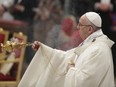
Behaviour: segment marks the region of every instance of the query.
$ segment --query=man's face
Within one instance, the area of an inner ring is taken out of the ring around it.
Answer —
[[[85,40],[90,34],[89,35],[89,30],[91,26],[92,25],[87,24],[87,22],[85,16],[82,16],[80,19],[78,24],[77,27],[79,29],[79,33],[82,39]]]

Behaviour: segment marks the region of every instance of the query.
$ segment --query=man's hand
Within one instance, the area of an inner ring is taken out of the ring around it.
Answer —
[[[37,41],[36,41],[32,44],[32,47],[36,52],[40,46],[40,43]]]
[[[68,63],[68,65],[66,70],[68,73],[68,71],[71,67],[75,67],[75,64],[73,63]]]

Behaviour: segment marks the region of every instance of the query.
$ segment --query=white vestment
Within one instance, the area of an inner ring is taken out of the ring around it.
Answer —
[[[108,37],[104,35],[101,30],[99,30],[97,31],[91,35],[83,42],[77,47],[71,50],[66,51],[66,52],[54,49],[51,48],[41,43],[41,45],[37,52],[36,53],[33,59],[25,73],[20,82],[18,86],[19,87],[114,87],[114,83],[113,64],[112,59],[111,48],[113,44],[113,42],[107,38]],[[68,63],[67,61],[72,61],[75,63],[75,67],[70,68],[66,73],[66,70]]]

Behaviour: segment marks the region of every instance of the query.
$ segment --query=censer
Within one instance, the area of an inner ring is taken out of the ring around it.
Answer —
[[[2,52],[7,51],[7,52],[11,52],[15,49],[19,49],[24,47],[31,46],[33,44],[31,43],[26,43],[22,42],[18,43],[11,41],[7,41],[5,44],[1,43],[1,48]]]

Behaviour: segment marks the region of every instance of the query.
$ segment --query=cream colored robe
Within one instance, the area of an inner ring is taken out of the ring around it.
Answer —
[[[104,35],[103,34],[101,30],[99,30],[91,35],[78,47],[71,50],[67,51],[66,52],[54,49],[51,48],[43,44],[42,43],[39,49],[36,53],[33,59],[25,73],[23,77],[18,86],[19,87],[114,87],[114,80],[113,67],[111,50],[110,49],[113,44],[114,43],[110,40]],[[67,60],[68,61],[69,61],[71,60],[75,63],[75,67],[70,68],[68,71],[69,72],[66,72],[66,68],[68,64]]]

